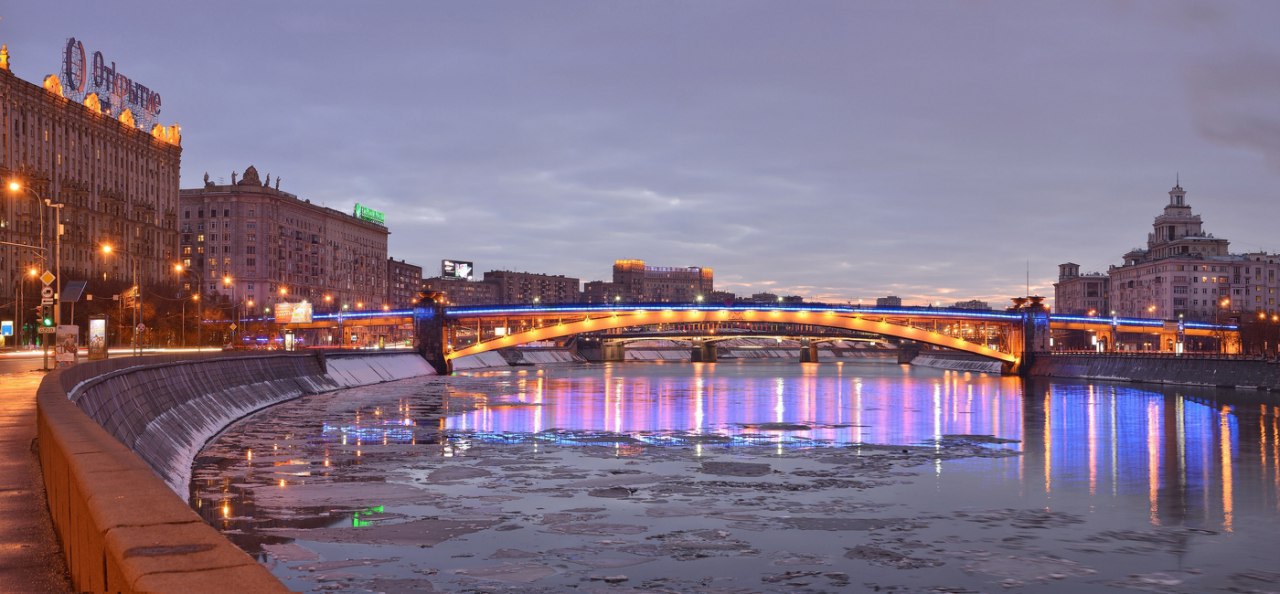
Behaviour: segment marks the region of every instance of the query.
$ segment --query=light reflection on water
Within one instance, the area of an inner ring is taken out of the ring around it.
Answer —
[[[673,432],[712,436],[756,430],[803,435],[816,442],[837,446],[859,443],[919,443],[945,435],[981,433],[1016,440],[1021,439],[1021,386],[1018,379],[951,374],[925,378],[896,367],[832,364],[632,364],[477,373],[474,377],[509,378],[510,393],[478,396],[475,410],[449,417],[445,424],[450,431],[487,434],[520,433],[536,434],[544,431],[603,432],[637,436]],[[804,431],[777,431],[771,426],[804,425],[812,428]]]
[[[1280,508],[1280,406],[1267,394],[1139,385],[1034,380],[881,365],[721,363],[709,364],[629,364],[465,373],[494,381],[499,390],[488,393],[455,393],[456,397],[475,398],[474,409],[446,418],[446,431],[473,439],[511,440],[511,436],[616,434],[652,444],[668,443],[668,434],[765,436],[783,446],[874,444],[926,445],[950,435],[987,435],[1018,442],[1001,446],[1024,453],[988,479],[1053,497],[1088,498],[1100,505],[1134,506],[1155,526],[1188,523],[1230,532],[1236,528],[1237,506],[1245,504],[1254,512],[1274,515]]]

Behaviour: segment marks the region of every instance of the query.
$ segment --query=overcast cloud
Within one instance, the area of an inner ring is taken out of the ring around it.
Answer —
[[[250,165],[282,179],[281,189],[343,211],[359,202],[387,212],[391,253],[436,274],[441,258],[475,260],[477,270],[511,269],[607,280],[614,259],[639,258],[657,266],[712,266],[718,288],[744,294],[765,291],[844,303],[895,293],[911,304],[980,298],[999,306],[1027,290],[1051,296],[1058,263],[1071,261],[1101,272],[1144,241],[1177,175],[1210,233],[1231,239],[1233,251],[1280,251],[1276,230],[1280,158],[1280,2],[798,2],[702,1],[568,2],[321,2],[32,2],[0,8],[0,41],[8,45],[15,74],[33,83],[58,70],[64,41],[73,36],[164,97],[160,122],[183,125],[182,187],[198,187],[205,172],[224,183]]]

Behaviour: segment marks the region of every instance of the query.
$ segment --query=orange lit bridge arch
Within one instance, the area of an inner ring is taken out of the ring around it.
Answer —
[[[428,307],[415,310],[423,354],[443,371],[448,369],[454,358],[581,334],[640,327],[659,327],[670,324],[739,322],[749,324],[785,324],[818,326],[901,338],[962,351],[1000,361],[1014,371],[1023,357],[1025,318],[1023,314],[941,308],[871,308],[819,305],[739,305],[725,306],[694,304],[630,304],[613,306],[581,305],[465,307]]]

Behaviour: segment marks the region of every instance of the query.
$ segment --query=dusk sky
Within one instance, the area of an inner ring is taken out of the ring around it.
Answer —
[[[763,291],[835,302],[864,302],[895,293],[909,305],[979,298],[1001,307],[1027,290],[1051,297],[1058,264],[1070,261],[1101,272],[1144,242],[1178,175],[1207,232],[1230,239],[1232,251],[1280,251],[1280,33],[1280,2],[781,2],[728,1],[434,2],[12,2],[0,9],[0,41],[8,45],[14,73],[32,83],[60,70],[62,49],[70,36],[164,98],[159,122],[183,126],[182,188],[200,187],[204,173],[225,184],[251,164],[292,194],[349,213],[356,201],[386,212],[391,256],[418,264],[432,277],[443,258],[475,261],[476,270],[518,270],[608,281],[614,259],[637,258],[657,266],[712,266],[717,288],[745,295]]]

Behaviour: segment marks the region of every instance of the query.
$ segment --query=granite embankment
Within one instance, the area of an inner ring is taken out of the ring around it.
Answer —
[[[217,355],[195,358],[171,356],[137,357],[87,363],[50,374],[41,385],[37,398],[37,438],[50,511],[77,591],[284,591],[283,585],[265,569],[202,521],[185,503],[191,459],[204,443],[228,424],[259,409],[299,396],[433,373],[424,360],[412,353],[361,354],[336,356],[313,353]]]
[[[1196,356],[1179,356],[1151,353],[1125,355],[1063,354],[1037,355],[1029,372],[1033,376],[1153,383],[1280,391],[1280,361],[1230,357]]]

